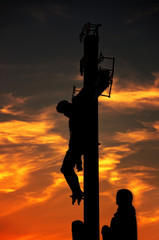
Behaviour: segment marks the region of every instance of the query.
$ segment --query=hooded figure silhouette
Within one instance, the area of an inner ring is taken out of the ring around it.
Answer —
[[[116,199],[116,203],[118,206],[117,212],[114,215],[114,216],[111,221],[110,228],[107,225],[103,226],[102,231],[103,240],[137,240],[137,229],[136,214],[135,209],[132,204],[133,196],[133,195],[130,190],[124,189],[122,189],[117,192]]]

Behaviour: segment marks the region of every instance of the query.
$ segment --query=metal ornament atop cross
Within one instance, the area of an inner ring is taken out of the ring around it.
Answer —
[[[80,37],[80,41],[82,42],[82,41],[84,37],[84,36],[89,35],[90,31],[93,35],[98,35],[98,28],[102,25],[100,24],[92,24],[88,22],[89,23],[87,23],[83,26],[82,31],[79,37]]]

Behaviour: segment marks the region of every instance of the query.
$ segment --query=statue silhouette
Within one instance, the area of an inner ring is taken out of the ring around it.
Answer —
[[[124,189],[122,189],[117,192],[116,199],[116,203],[118,206],[117,212],[114,215],[114,216],[111,221],[110,228],[107,225],[103,226],[102,231],[103,240],[137,240],[137,229],[136,214],[135,209],[132,204],[133,196],[133,195],[130,190]]]
[[[84,238],[84,223],[82,221],[78,220],[74,221],[72,223],[72,234],[73,240],[83,240]]]
[[[63,173],[66,180],[69,186],[72,191],[72,204],[74,204],[76,200],[79,205],[81,201],[84,197],[84,194],[80,187],[79,180],[78,182],[78,177],[74,170],[75,166],[76,167],[78,172],[83,170],[81,157],[84,153],[85,146],[84,131],[85,133],[83,115],[84,109],[84,105],[86,94],[84,89],[82,89],[79,94],[72,99],[72,103],[69,102],[65,100],[59,102],[56,108],[56,109],[59,113],[63,113],[65,116],[69,118],[69,129],[70,133],[69,148],[67,151],[62,164],[61,171]]]

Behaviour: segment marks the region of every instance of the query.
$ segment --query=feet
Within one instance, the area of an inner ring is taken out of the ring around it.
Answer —
[[[70,196],[72,198],[72,202],[73,206],[76,200],[77,200],[78,205],[80,205],[81,200],[84,199],[84,192],[80,191],[79,193],[74,194]]]

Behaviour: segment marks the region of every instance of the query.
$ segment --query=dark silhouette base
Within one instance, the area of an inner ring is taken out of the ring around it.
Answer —
[[[84,223],[81,221],[79,220],[75,220],[77,221],[73,221],[72,224],[72,239],[75,240],[84,240]]]
[[[136,214],[134,206],[132,204],[133,197],[132,192],[126,189],[122,189],[117,192],[116,199],[116,203],[118,206],[117,212],[114,215],[114,216],[111,221],[110,227],[106,225],[105,224],[102,228],[101,234],[102,233],[103,240],[137,240],[137,229]],[[73,240],[84,240],[84,224],[81,220],[77,220],[73,222],[72,223],[72,234]]]

